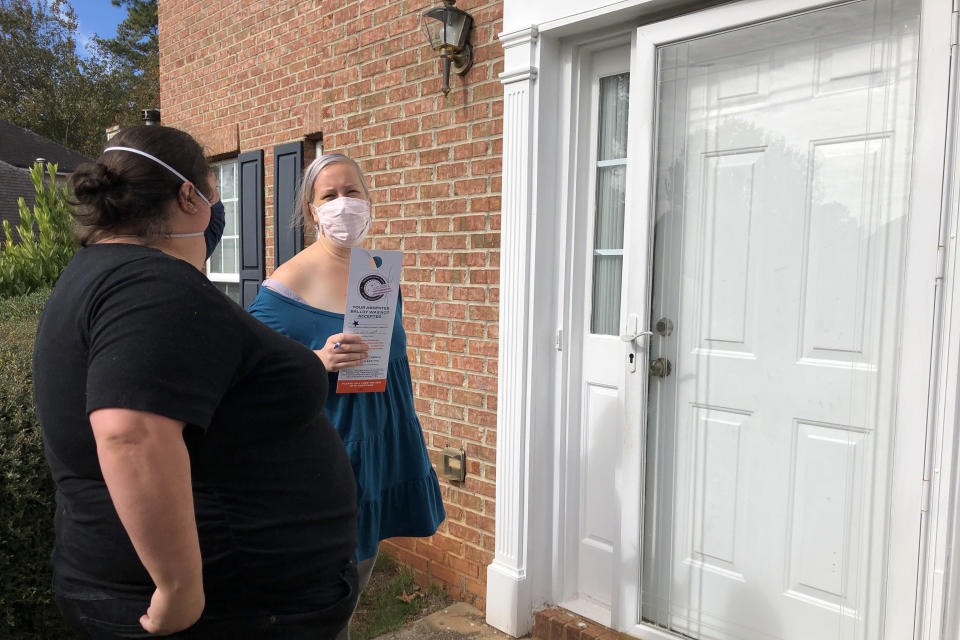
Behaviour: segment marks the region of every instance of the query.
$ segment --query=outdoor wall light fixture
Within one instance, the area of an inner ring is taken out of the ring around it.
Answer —
[[[421,14],[421,26],[431,46],[441,56],[443,68],[443,92],[446,96],[450,90],[449,81],[451,66],[458,75],[465,75],[472,65],[472,46],[467,42],[473,22],[472,16],[467,12],[454,7],[455,0],[443,0],[444,6],[431,8]]]

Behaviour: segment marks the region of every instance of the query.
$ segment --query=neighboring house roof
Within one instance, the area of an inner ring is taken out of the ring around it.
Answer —
[[[47,161],[58,164],[58,173],[71,173],[82,163],[91,159],[78,152],[5,120],[0,119],[0,161],[19,168],[28,168],[32,166],[37,158],[43,158]]]
[[[28,206],[32,207],[35,203],[35,191],[29,176],[29,169],[16,167],[0,160],[0,221],[7,219],[14,228],[20,224],[20,218],[17,203],[19,197],[24,197]],[[0,244],[2,244],[2,233],[0,233]],[[15,232],[14,239],[18,238]]]
[[[29,177],[29,171],[38,157],[57,164],[59,177],[71,173],[81,164],[91,160],[82,154],[5,120],[0,119],[0,220],[8,220],[14,228],[21,223],[17,203],[19,197],[24,197],[28,206],[32,207],[35,203],[35,191]],[[0,232],[0,245],[3,237]]]

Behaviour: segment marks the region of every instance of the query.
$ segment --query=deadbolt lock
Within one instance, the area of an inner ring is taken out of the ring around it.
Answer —
[[[672,334],[674,327],[673,321],[666,317],[664,317],[659,319],[656,323],[655,327],[656,333],[662,336],[668,336]]]
[[[649,364],[649,372],[651,376],[663,378],[669,376],[672,370],[672,365],[668,359],[662,357],[651,360]]]

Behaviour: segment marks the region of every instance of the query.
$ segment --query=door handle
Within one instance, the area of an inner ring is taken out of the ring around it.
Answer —
[[[653,335],[652,331],[639,330],[640,322],[637,314],[629,314],[625,329],[625,333],[620,334],[620,340],[629,345],[627,360],[627,370],[631,373],[636,373],[636,363],[638,359],[638,346],[635,341],[640,337]]]
[[[620,337],[621,341],[629,343],[641,337],[646,336],[651,336],[655,334],[651,331],[640,331],[638,332],[621,334]]]

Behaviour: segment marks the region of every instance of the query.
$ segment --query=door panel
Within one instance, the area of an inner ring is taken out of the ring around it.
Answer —
[[[697,638],[738,639],[881,638],[884,612],[877,585],[884,583],[894,438],[918,431],[897,423],[898,352],[902,331],[906,251],[919,48],[919,2],[855,2],[657,47],[658,98],[652,323],[661,317],[673,319],[675,332],[651,339],[650,358],[665,357],[674,365],[670,376],[650,379],[648,421],[642,610],[646,620]]]
[[[611,581],[613,566],[612,559],[615,539],[616,505],[612,491],[615,465],[611,464],[617,454],[617,425],[619,421],[619,381],[613,380],[609,372],[592,371],[584,393],[585,403],[581,448],[582,454],[580,503],[581,507],[578,528],[578,598],[603,607],[610,607]]]
[[[629,90],[629,48],[622,46],[586,54],[584,80],[581,93],[583,108],[579,146],[582,231],[576,235],[583,277],[576,314],[576,326],[583,327],[579,350],[580,366],[574,384],[579,403],[573,451],[577,452],[570,474],[570,486],[577,487],[575,504],[566,510],[571,532],[563,602],[564,606],[609,626],[611,615],[620,506],[616,490],[616,474],[620,458],[623,417],[624,347],[620,338],[623,267]]]

